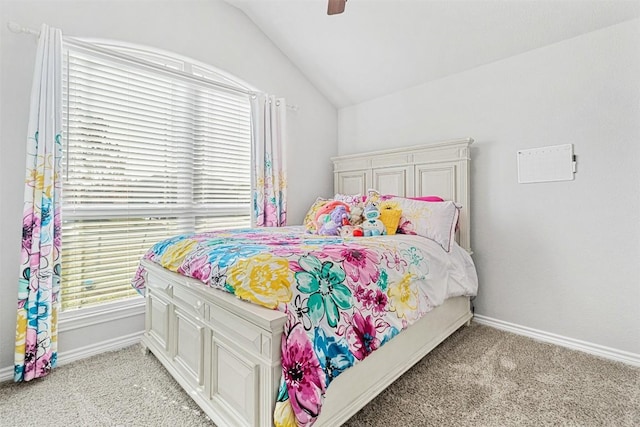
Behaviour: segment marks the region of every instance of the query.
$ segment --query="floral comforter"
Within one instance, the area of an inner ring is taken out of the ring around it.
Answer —
[[[334,378],[384,344],[447,298],[460,295],[476,295],[477,277],[470,255],[456,245],[449,254],[432,241],[422,237],[399,235],[390,236],[347,238],[311,235],[296,227],[278,228],[233,230],[177,236],[154,245],[144,257],[170,270],[199,280],[209,286],[235,294],[239,298],[270,308],[280,310],[288,315],[282,342],[282,377],[274,417],[275,426],[312,425],[320,412],[325,391]],[[133,286],[142,293],[145,285],[143,271],[140,266],[133,281]]]

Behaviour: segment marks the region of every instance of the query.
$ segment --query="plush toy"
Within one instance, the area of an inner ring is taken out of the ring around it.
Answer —
[[[331,235],[335,236],[340,234],[340,230],[344,225],[348,225],[348,214],[345,206],[341,205],[337,205],[334,209],[330,214],[328,219],[323,223],[318,231],[318,235]]]
[[[379,219],[380,213],[377,201],[368,202],[364,209],[364,216],[365,220],[361,225],[365,236],[377,236],[381,235],[386,234],[386,229],[384,223]]]
[[[316,230],[320,230],[323,224],[331,220],[330,216],[334,209],[338,206],[343,206],[348,214],[349,212],[350,208],[346,203],[339,201],[331,201],[324,205],[316,212],[314,224]]]
[[[340,232],[340,236],[344,238],[349,237],[354,237],[354,233],[356,232],[357,228],[356,226],[349,225],[345,225],[341,227]]]
[[[363,208],[361,204],[356,204],[358,205],[352,205],[351,208],[349,216],[349,221],[351,225],[360,225],[363,221],[364,220],[363,215]]]
[[[398,203],[394,202],[385,201],[380,204],[380,215],[379,219],[383,222],[388,235],[396,234],[402,213],[402,210],[398,207]]]

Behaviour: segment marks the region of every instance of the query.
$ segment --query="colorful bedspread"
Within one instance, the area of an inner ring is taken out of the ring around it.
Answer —
[[[201,281],[207,285],[232,293],[242,299],[288,314],[282,344],[282,378],[273,421],[277,426],[312,425],[319,414],[327,386],[343,371],[366,357],[448,297],[463,295],[475,295],[477,288],[477,276],[469,254],[456,245],[449,254],[432,241],[422,237],[401,235],[358,238],[331,237],[306,234],[301,227],[248,229],[177,236],[154,245],[144,257],[170,270]],[[140,266],[132,285],[142,293],[145,285],[143,270]]]

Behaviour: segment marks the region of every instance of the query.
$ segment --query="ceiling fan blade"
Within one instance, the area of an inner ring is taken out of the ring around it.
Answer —
[[[328,7],[327,14],[330,15],[339,14],[344,12],[347,0],[328,0]]]

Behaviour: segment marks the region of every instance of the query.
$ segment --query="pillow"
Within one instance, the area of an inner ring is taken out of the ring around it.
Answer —
[[[364,202],[366,200],[366,196],[364,196],[360,194],[351,195],[345,194],[339,194],[339,193],[334,196],[333,200],[340,201],[345,203],[350,206],[354,206]]]
[[[409,197],[409,199],[414,200],[424,201],[431,202],[442,202],[445,200],[438,196],[423,196],[421,197]]]
[[[393,204],[402,210],[398,232],[404,234],[416,234],[425,237],[438,243],[445,251],[449,252],[455,240],[455,231],[460,207],[451,201],[435,202],[416,200],[398,197],[394,197],[383,203]]]
[[[377,190],[373,189],[369,189],[367,193],[363,195],[361,194],[350,195],[344,194],[337,194],[334,196],[334,200],[342,201],[352,206],[365,204],[368,196],[370,197],[377,196],[381,200],[385,200],[391,197],[396,197],[392,195],[384,195],[380,194]]]
[[[406,197],[411,200],[416,200],[432,202],[441,202],[445,201],[445,200],[438,196],[422,196],[418,197]],[[400,197],[402,196],[388,195],[380,195],[381,200],[387,200],[396,197]]]
[[[442,198],[438,196],[423,196],[419,197],[409,197],[409,199],[416,200],[426,201],[431,202],[442,202],[446,201]],[[459,228],[459,222],[456,222],[455,230],[457,231]]]
[[[310,207],[305,216],[303,223],[307,232],[312,233],[317,232],[315,222],[317,212],[324,206],[332,200],[318,197],[314,203]]]

